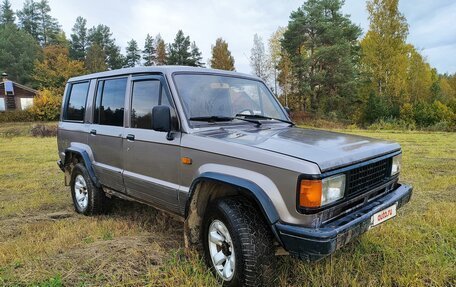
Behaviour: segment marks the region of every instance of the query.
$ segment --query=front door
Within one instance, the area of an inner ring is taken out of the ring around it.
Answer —
[[[124,77],[121,78],[99,80],[97,84],[97,90],[95,102],[94,117],[93,123],[90,126],[89,145],[92,150],[94,158],[94,166],[95,172],[101,183],[106,186],[118,191],[124,192],[124,186],[122,177],[123,165],[123,136],[124,130],[123,126],[124,120],[125,94],[126,94],[128,78]]]
[[[152,130],[152,108],[157,105],[166,105],[170,106],[175,116],[174,108],[165,79],[161,76],[141,76],[132,78],[130,88],[131,93],[129,115],[128,113],[129,125],[125,130],[124,145],[124,169],[123,176],[127,194],[133,197],[175,212],[178,212],[178,171],[180,156],[180,132],[173,132],[174,139],[168,141],[166,133]]]

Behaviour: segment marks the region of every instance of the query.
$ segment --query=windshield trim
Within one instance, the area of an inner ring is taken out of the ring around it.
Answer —
[[[236,74],[226,73],[222,71],[218,72],[214,71],[174,71],[171,75],[174,87],[177,93],[177,97],[181,107],[185,107],[184,106],[180,93],[179,89],[176,83],[175,76],[178,75],[200,75],[219,76],[235,78],[250,80],[255,81],[261,83],[272,96],[273,100],[277,103],[280,110],[283,114],[287,120],[291,121],[288,114],[280,102],[277,98],[272,92],[263,80],[254,76],[250,76],[241,74]],[[225,123],[218,122],[214,123],[200,122],[194,123],[194,121],[189,120],[189,116],[188,116],[186,111],[182,108],[183,113],[186,121],[190,129],[220,125]]]

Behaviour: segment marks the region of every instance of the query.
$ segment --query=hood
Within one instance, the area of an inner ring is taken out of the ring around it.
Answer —
[[[287,127],[279,126],[275,127],[267,126],[256,128],[242,126],[242,128],[222,128],[214,130],[204,131],[197,133],[197,135],[249,146],[316,163],[320,168],[322,172],[356,163],[396,151],[400,150],[399,144],[382,140],[365,137],[334,132],[293,127]]]

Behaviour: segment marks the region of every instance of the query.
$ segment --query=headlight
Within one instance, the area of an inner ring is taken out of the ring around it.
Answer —
[[[340,174],[342,175],[338,175],[323,179],[322,196],[321,204],[322,206],[333,202],[343,197],[344,195],[346,178],[344,174]]]
[[[310,208],[323,206],[343,198],[345,190],[345,185],[346,179],[344,174],[341,174],[319,180],[302,180],[300,184],[299,197],[299,205],[302,207],[306,207]]]
[[[402,154],[401,154],[394,156],[392,159],[392,165],[391,172],[391,176],[393,176],[399,173],[401,169],[401,166]]]

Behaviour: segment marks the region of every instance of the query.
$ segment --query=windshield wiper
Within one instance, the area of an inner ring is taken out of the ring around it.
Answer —
[[[276,118],[269,117],[261,115],[240,114],[236,114],[236,118],[243,116],[244,118],[242,119],[261,119],[270,120],[274,120],[290,124],[291,126],[295,126],[295,122],[294,124],[292,121]]]
[[[257,124],[259,126],[261,126],[262,123],[261,122],[257,120],[239,117],[235,117],[217,116],[199,116],[197,117],[193,117],[189,118],[189,120],[194,121],[200,121],[212,123],[217,122],[223,122],[232,121],[235,119],[249,122]]]

